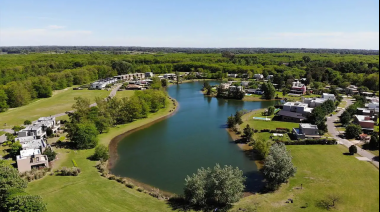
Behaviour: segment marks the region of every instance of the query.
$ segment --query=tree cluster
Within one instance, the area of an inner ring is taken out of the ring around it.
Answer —
[[[108,131],[109,128],[117,124],[123,124],[131,122],[135,120],[147,117],[149,113],[157,112],[160,108],[165,108],[167,104],[167,95],[165,91],[161,90],[145,90],[143,91],[136,91],[132,97],[120,99],[116,98],[101,99],[99,98],[96,99],[97,106],[93,107],[90,107],[90,100],[85,98],[77,97],[76,102],[73,106],[74,112],[69,114],[70,122],[66,124],[67,126],[68,136],[78,149],[90,149],[96,147],[98,142],[97,135]]]
[[[243,172],[237,168],[230,166],[221,167],[220,165],[216,165],[213,169],[210,168],[206,169],[202,168],[196,173],[191,176],[187,176],[185,180],[185,184],[184,191],[185,198],[190,204],[195,205],[201,206],[210,205],[220,205],[222,206],[229,205],[238,201],[239,201],[245,188],[244,182],[246,178],[243,176]]]
[[[315,108],[314,109],[310,115],[309,114],[308,121],[312,124],[313,124],[317,125],[321,135],[323,135],[326,131],[327,133],[327,129],[326,120],[327,122],[326,116],[331,113],[335,111],[336,107],[334,102],[332,100],[328,100],[321,105]]]
[[[46,206],[43,202],[41,197],[27,194],[24,190],[27,188],[27,182],[23,179],[20,176],[17,169],[0,162],[0,211],[9,212],[13,211],[28,212],[42,212],[47,211]]]

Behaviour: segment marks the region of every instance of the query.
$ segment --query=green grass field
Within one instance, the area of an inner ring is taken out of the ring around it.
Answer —
[[[55,168],[63,166],[72,167],[72,158],[76,161],[82,172],[78,177],[70,177],[48,176],[41,180],[29,183],[27,191],[32,194],[41,195],[43,199],[47,204],[48,211],[60,211],[64,212],[69,211],[73,212],[98,211],[124,211],[128,212],[143,211],[171,211],[171,208],[163,201],[158,200],[146,194],[138,192],[136,189],[130,189],[123,185],[100,176],[95,166],[97,162],[86,159],[93,154],[94,150],[83,150],[79,151],[60,149],[58,164]],[[111,129],[108,133],[100,135],[100,143],[107,145],[114,137],[132,129],[142,126],[168,114],[170,110],[174,108],[173,104],[168,104],[170,106],[154,114],[150,114],[148,118],[139,120],[129,124],[119,126]]]
[[[342,154],[348,151],[342,146],[328,146],[314,145],[312,146],[287,146],[288,150],[290,150],[293,157],[293,161],[298,170],[296,176],[290,180],[290,183],[285,185],[278,191],[272,194],[256,195],[248,197],[242,200],[236,205],[232,211],[239,211],[239,208],[245,208],[248,212],[252,208],[254,203],[259,203],[259,212],[275,212],[279,211],[284,212],[295,212],[300,211],[317,212],[327,211],[316,206],[318,202],[325,199],[328,194],[336,194],[342,199],[337,205],[337,209],[331,211],[379,212],[379,170],[369,163],[357,160],[354,156],[346,156]],[[294,200],[294,204],[288,204],[284,203],[290,198]],[[297,189],[303,183],[303,190]],[[300,207],[307,206],[306,210]]]
[[[262,109],[244,115],[242,118],[243,122],[244,123],[240,125],[240,129],[244,129],[248,123],[252,127],[256,130],[260,130],[265,129],[275,130],[277,128],[287,128],[291,129],[299,127],[299,123],[286,122],[278,121],[269,121],[257,120],[253,120],[253,117],[263,117],[265,118],[267,116],[262,116],[262,112],[266,109]],[[268,118],[273,118],[274,116],[273,114],[272,116],[268,116]]]
[[[119,91],[116,93],[116,97],[119,98],[129,97],[134,96],[132,95],[136,92],[133,90],[127,90],[123,91]]]
[[[108,96],[110,92],[103,90],[72,90],[72,88],[65,89],[67,90],[56,91],[52,97],[44,99],[40,99],[27,105],[18,108],[10,109],[4,113],[0,113],[0,128],[10,128],[15,125],[22,125],[25,120],[29,120],[33,121],[41,117],[53,115],[71,110],[72,106],[75,102],[74,98],[79,97],[90,98],[95,103],[95,97],[100,97],[104,98]]]

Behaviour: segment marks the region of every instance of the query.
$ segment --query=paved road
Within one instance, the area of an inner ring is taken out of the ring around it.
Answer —
[[[348,149],[351,145],[355,145],[355,144],[346,139],[342,139],[339,135],[341,135],[343,132],[342,133],[337,130],[334,123],[336,119],[340,119],[339,118],[342,114],[345,111],[343,110],[341,111],[335,115],[331,116],[333,117],[328,117],[327,123],[329,132],[336,140],[337,138],[338,143],[343,145],[347,147]],[[358,154],[371,160],[374,165],[379,168],[379,163],[378,161],[374,161],[374,159],[376,156],[369,152],[358,147]],[[346,108],[353,104],[353,102],[351,99],[345,98],[344,101],[347,101],[347,105]]]
[[[119,90],[122,85],[123,84],[117,84],[119,85],[115,85],[117,86],[113,88],[109,95],[110,98],[111,96],[111,98],[115,96],[116,96],[117,91]],[[62,117],[61,116],[67,115],[66,112],[65,113],[61,113],[53,115],[51,116],[56,118],[58,117]],[[10,129],[0,129],[0,131],[4,131],[8,133],[12,133],[13,135],[14,131]],[[92,107],[96,106],[96,103],[94,103],[89,106]],[[70,111],[68,112],[72,112],[74,111]]]

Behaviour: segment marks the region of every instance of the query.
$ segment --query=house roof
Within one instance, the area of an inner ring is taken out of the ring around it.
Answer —
[[[308,104],[303,103],[299,102],[288,102],[283,105],[285,106],[291,106],[304,107],[308,107]]]
[[[305,124],[300,124],[300,128],[307,129],[313,129],[318,130],[318,126],[317,125],[313,125],[309,123],[303,123]]]
[[[27,157],[34,155],[40,155],[41,153],[40,149],[30,149],[26,150],[22,150],[20,151],[20,155],[17,156],[17,160],[24,159]]]
[[[370,116],[360,115],[355,115],[355,116],[359,122],[365,122],[374,123],[374,121],[372,120],[366,120],[366,118],[370,118]]]
[[[302,114],[298,113],[291,112],[282,110],[278,113],[278,115],[283,116],[289,117],[296,118],[303,120],[306,119]]]

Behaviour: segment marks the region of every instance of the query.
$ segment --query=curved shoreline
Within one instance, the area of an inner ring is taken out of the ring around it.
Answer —
[[[138,127],[128,130],[121,134],[120,134],[112,139],[108,145],[109,149],[110,157],[108,161],[107,167],[108,169],[112,169],[118,160],[119,158],[117,150],[118,144],[123,138],[132,133],[137,131],[148,127],[163,120],[172,116],[176,114],[180,106],[176,99],[169,97],[171,105],[172,103],[174,104],[172,101],[176,102],[175,103],[175,107],[173,111],[167,114],[157,118],[148,123]]]

